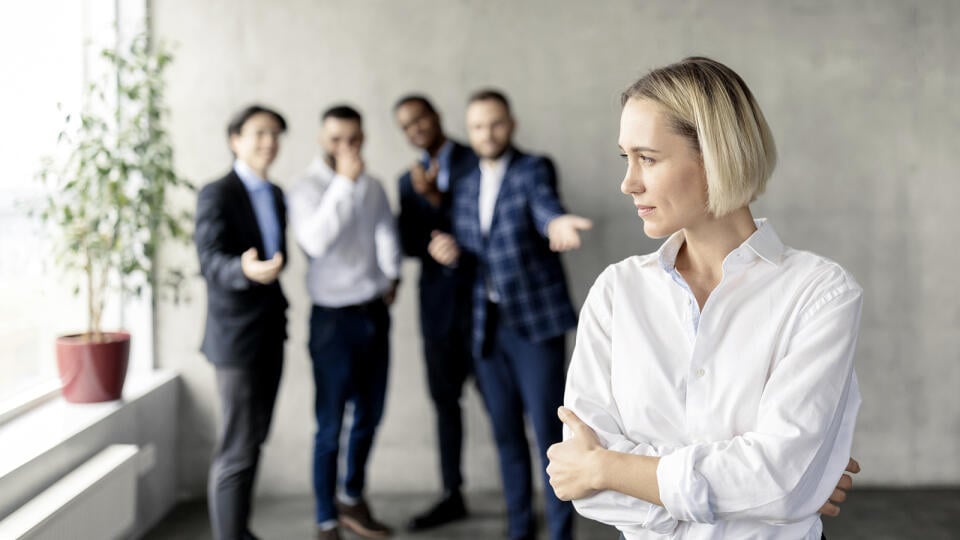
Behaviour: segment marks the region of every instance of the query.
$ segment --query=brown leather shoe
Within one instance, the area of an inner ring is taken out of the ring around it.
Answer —
[[[333,528],[331,529],[325,530],[317,529],[316,540],[341,540],[341,537],[337,528]]]
[[[392,533],[390,527],[376,520],[372,515],[368,506],[364,500],[354,505],[347,505],[338,500],[335,502],[339,517],[340,524],[355,533],[366,538],[380,539],[389,537]]]

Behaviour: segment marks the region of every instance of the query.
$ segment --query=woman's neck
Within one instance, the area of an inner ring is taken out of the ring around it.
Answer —
[[[702,307],[708,295],[719,282],[723,273],[722,264],[727,255],[739,246],[757,230],[750,209],[746,206],[720,218],[710,218],[695,226],[683,229],[685,240],[676,257],[675,267],[694,290]]]

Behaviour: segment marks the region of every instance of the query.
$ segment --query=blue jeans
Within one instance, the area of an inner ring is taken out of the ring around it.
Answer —
[[[311,316],[309,348],[312,359],[315,388],[315,411],[317,426],[314,445],[313,484],[316,500],[316,519],[318,523],[337,518],[334,502],[337,484],[337,466],[340,438],[346,402],[353,404],[353,415],[350,427],[343,479],[343,490],[349,497],[363,497],[366,465],[384,408],[389,359],[389,337],[390,319],[387,307],[381,300],[361,306],[335,309],[314,306]]]

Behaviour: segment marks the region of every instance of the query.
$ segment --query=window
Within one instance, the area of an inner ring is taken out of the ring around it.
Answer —
[[[64,275],[55,265],[40,225],[26,214],[25,207],[42,200],[44,187],[34,179],[42,156],[53,154],[65,112],[79,109],[86,80],[90,80],[96,52],[115,39],[114,20],[121,20],[121,27],[142,24],[143,5],[133,11],[134,23],[122,20],[113,1],[44,0],[19,4],[15,17],[9,17],[0,32],[0,63],[4,72],[4,82],[0,89],[0,118],[4,119],[0,135],[0,148],[4,148],[4,172],[0,176],[0,312],[0,415],[21,396],[55,383],[54,339],[60,334],[83,332],[87,323],[83,299],[73,295],[74,277]],[[125,328],[134,332],[130,371],[151,368],[151,312],[147,300],[118,308],[112,299],[113,311],[105,315],[105,328]]]

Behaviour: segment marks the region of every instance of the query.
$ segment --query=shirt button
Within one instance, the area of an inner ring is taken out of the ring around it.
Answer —
[[[706,372],[703,368],[699,368],[698,370],[697,368],[696,374],[698,377],[702,377],[704,376]]]

